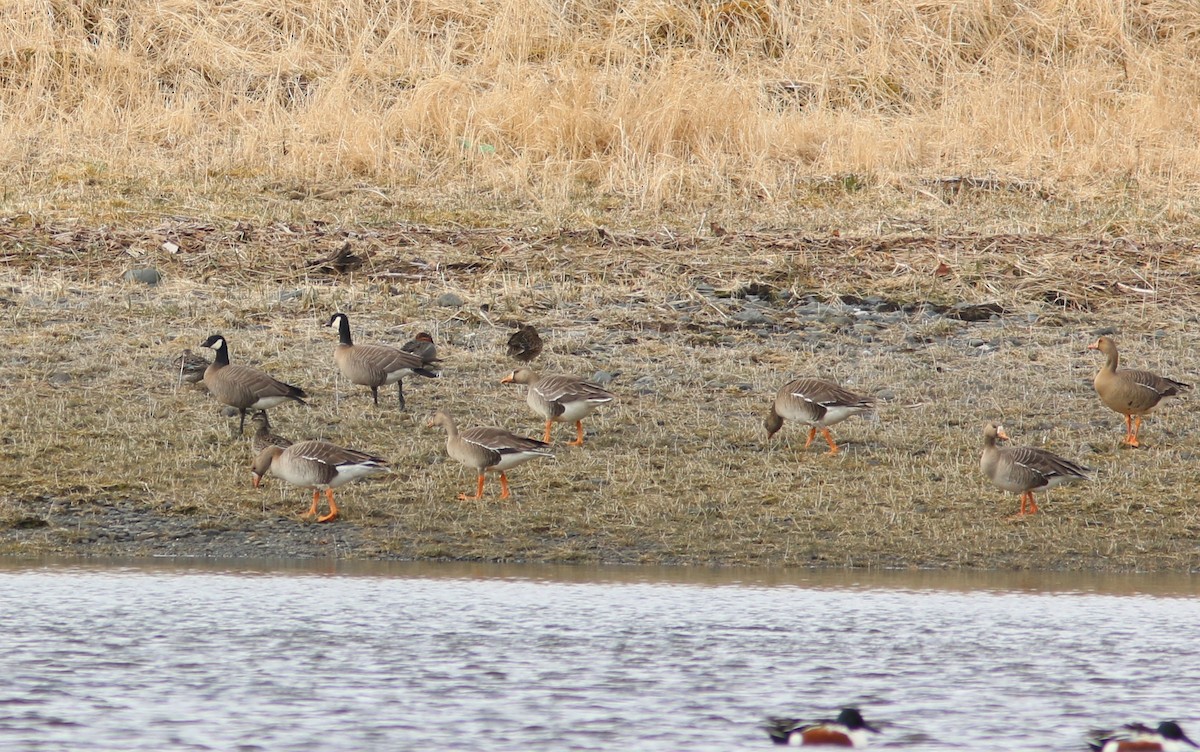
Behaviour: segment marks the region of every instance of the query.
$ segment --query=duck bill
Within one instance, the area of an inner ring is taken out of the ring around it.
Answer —
[[[503,384],[507,384],[512,383],[512,375],[510,374],[501,379],[500,383]]]
[[[1099,350],[1099,342],[1089,344],[1086,349],[1089,350]]]
[[[257,473],[252,473],[252,487],[256,489],[260,487],[261,481],[262,476]]]

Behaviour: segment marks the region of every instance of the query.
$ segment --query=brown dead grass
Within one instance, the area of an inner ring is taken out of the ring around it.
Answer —
[[[235,362],[252,362],[313,393],[312,407],[284,406],[272,411],[277,431],[294,438],[324,437],[382,454],[395,464],[396,477],[344,490],[345,525],[361,529],[369,544],[340,555],[559,561],[1190,570],[1200,566],[1200,516],[1192,499],[1200,464],[1190,438],[1199,428],[1191,396],[1147,421],[1144,451],[1119,450],[1120,419],[1099,405],[1089,383],[1099,361],[1084,349],[1097,326],[1115,325],[1126,362],[1191,382],[1200,366],[1189,336],[1200,312],[1194,248],[1185,244],[1022,237],[862,240],[762,233],[715,236],[308,226],[165,225],[150,232],[9,223],[1,235],[6,350],[0,362],[3,480],[0,521],[52,518],[54,506],[115,499],[224,530],[305,509],[306,493],[274,483],[263,493],[248,487],[249,450],[205,393],[173,382],[170,359],[216,330],[228,336]],[[589,376],[597,370],[617,371],[618,403],[587,422],[589,438],[582,450],[559,445],[558,458],[514,470],[512,501],[456,502],[474,478],[444,457],[442,433],[422,427],[434,407],[447,407],[465,424],[494,423],[537,435],[541,428],[515,389],[497,383],[512,365],[503,354],[511,320],[534,321],[548,342],[542,368]],[[408,414],[339,379],[332,364],[333,335],[319,325],[335,310],[347,310],[360,341],[399,343],[421,328],[433,332],[445,351],[445,378],[410,384]],[[837,458],[801,451],[803,431],[790,425],[772,442],[765,441],[760,420],[777,385],[797,374],[828,375],[855,389],[887,394],[876,421],[856,419],[834,428],[847,450]],[[980,426],[1000,419],[1018,441],[1048,447],[1097,469],[1095,482],[1055,491],[1038,517],[1011,524],[1017,500],[985,484],[977,469]],[[999,304],[1005,315],[975,324],[917,310],[872,322],[845,310],[824,319],[804,318],[793,309],[807,293],[836,309],[844,295],[879,295],[895,303]],[[7,533],[9,550],[99,552],[107,549],[73,545],[70,529]],[[771,327],[742,328],[734,320],[747,284],[768,285],[777,295],[765,308]],[[120,282],[123,269],[145,263],[162,269],[166,281],[155,288]],[[433,302],[445,291],[465,299],[463,308],[441,308]]]
[[[263,0],[203,5],[175,0],[15,0],[0,9],[0,128],[0,210],[111,222],[160,215],[250,217],[260,222],[318,216],[356,223],[389,216],[444,223],[643,226],[666,218],[674,226],[801,224],[851,232],[1052,232],[1169,235],[1196,229],[1200,157],[1193,124],[1200,119],[1200,78],[1193,61],[1200,22],[1187,0],[997,2],[993,0],[842,0],[838,2],[603,0],[580,3],[450,0],[382,4],[360,0]]]

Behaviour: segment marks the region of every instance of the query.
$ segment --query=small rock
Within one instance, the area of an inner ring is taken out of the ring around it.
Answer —
[[[232,418],[237,417],[241,414],[238,409],[230,406],[225,406],[221,411],[221,416],[227,418]]]
[[[754,308],[747,308],[732,315],[733,320],[743,324],[752,325],[758,325],[765,324],[769,322],[768,318],[759,310]]]
[[[138,268],[130,269],[124,273],[123,279],[128,282],[135,282],[151,286],[159,284],[162,279],[162,274],[155,268],[150,267],[146,268]]]
[[[984,340],[979,338],[972,338],[968,340],[968,346],[976,348],[982,347],[986,344]]]
[[[592,378],[593,383],[603,386],[612,382],[620,372],[613,372],[601,370],[595,373]]]
[[[63,372],[55,372],[48,377],[48,382],[53,385],[63,385],[71,382],[73,378],[69,373]]]
[[[1096,329],[1092,331],[1092,336],[1110,336],[1116,334],[1118,330],[1115,326],[1107,326]]]
[[[279,298],[280,302],[284,302],[301,298],[304,294],[304,289],[295,289],[293,290],[281,291],[279,294]]]
[[[891,389],[883,389],[875,392],[875,396],[878,400],[887,401],[891,401],[895,399],[895,392]]]
[[[462,307],[465,303],[463,299],[458,295],[452,292],[447,292],[439,296],[435,302],[437,306],[453,308]]]

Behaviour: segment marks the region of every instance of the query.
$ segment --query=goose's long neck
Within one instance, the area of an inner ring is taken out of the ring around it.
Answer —
[[[214,364],[220,366],[226,366],[230,364],[228,348],[227,343],[222,339],[219,346],[215,352]]]
[[[1113,347],[1106,355],[1106,361],[1104,367],[1105,370],[1114,373],[1117,371],[1119,363],[1119,352]]]
[[[351,336],[351,332],[348,317],[343,315],[338,317],[339,325],[339,340],[342,345],[350,346],[353,344]]]

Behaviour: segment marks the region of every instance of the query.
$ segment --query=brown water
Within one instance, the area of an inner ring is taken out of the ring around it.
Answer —
[[[1200,733],[1200,608],[1195,577],[1171,577],[893,573],[398,564],[0,563],[0,610],[5,644],[0,654],[0,750],[733,750],[773,748],[758,725],[767,714],[824,715],[853,702],[885,729],[876,746],[901,749],[1042,750],[1082,749],[1082,733],[1097,726],[1175,718]]]

